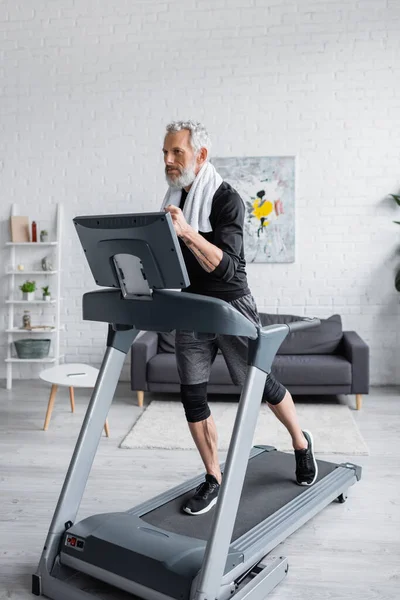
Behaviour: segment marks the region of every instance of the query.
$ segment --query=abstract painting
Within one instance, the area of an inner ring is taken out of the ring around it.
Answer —
[[[225,181],[232,185],[240,195],[245,204],[244,243],[245,257],[247,262],[264,262],[277,263],[294,262],[295,255],[295,157],[291,156],[285,157],[223,157],[212,158],[212,163]]]

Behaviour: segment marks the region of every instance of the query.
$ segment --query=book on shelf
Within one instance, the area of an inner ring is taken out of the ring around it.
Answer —
[[[27,216],[11,216],[10,219],[11,241],[17,243],[26,242],[30,242],[29,219]]]

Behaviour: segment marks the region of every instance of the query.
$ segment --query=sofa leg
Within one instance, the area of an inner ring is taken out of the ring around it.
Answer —
[[[138,405],[139,407],[143,407],[144,397],[144,391],[137,391],[137,395]]]
[[[359,410],[361,409],[362,405],[362,395],[360,394],[356,394],[356,409]]]

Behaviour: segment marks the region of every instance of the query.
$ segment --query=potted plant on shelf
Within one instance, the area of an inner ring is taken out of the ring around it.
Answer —
[[[42,243],[47,242],[48,242],[48,231],[46,230],[41,230],[40,235],[40,240]]]
[[[46,301],[50,301],[51,299],[51,294],[49,290],[49,286],[44,286],[43,288],[42,286],[43,296],[43,300]]]
[[[36,282],[34,281],[26,280],[20,287],[20,288],[22,292],[22,299],[26,301],[31,301],[35,299]]]
[[[396,290],[400,292],[400,268],[398,268],[395,274],[395,286]],[[400,195],[395,195],[391,194],[391,196],[397,204],[399,207],[400,205]],[[400,225],[400,221],[394,221],[395,223]]]

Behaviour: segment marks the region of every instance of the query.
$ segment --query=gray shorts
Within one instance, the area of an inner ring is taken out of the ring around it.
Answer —
[[[248,338],[239,336],[217,335],[212,339],[196,339],[191,332],[176,331],[176,360],[181,383],[186,385],[190,385],[208,382],[211,368],[219,349],[224,357],[234,385],[243,386],[247,372]],[[253,295],[250,294],[228,303],[248,318],[256,327],[262,327]]]

